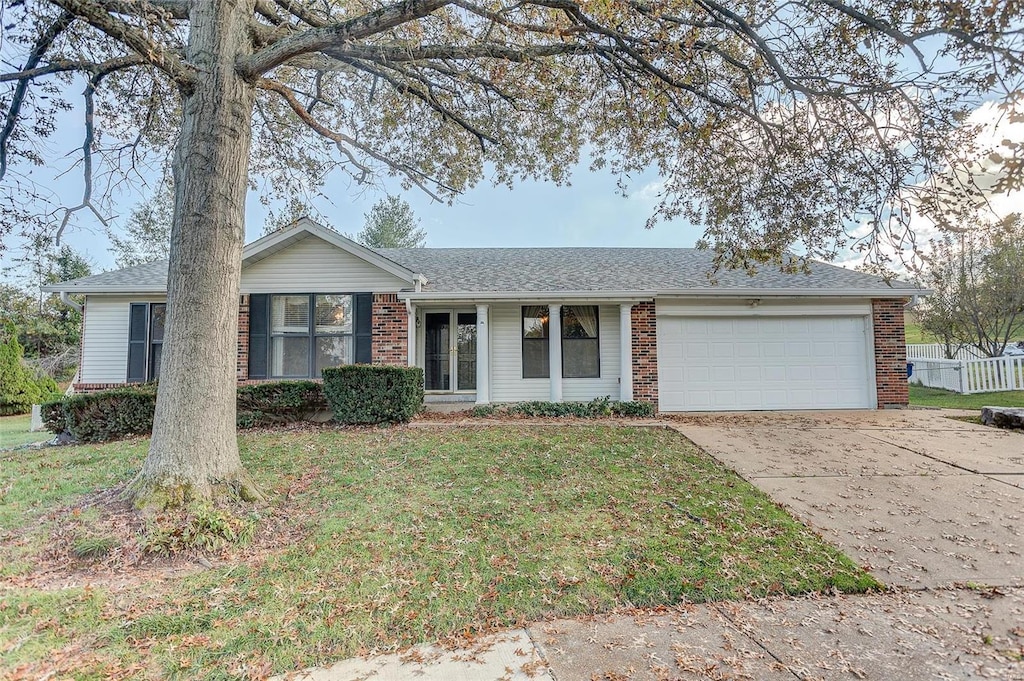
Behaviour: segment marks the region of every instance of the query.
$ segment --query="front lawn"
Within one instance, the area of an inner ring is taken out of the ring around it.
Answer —
[[[910,405],[915,406],[934,407],[955,409],[980,410],[983,406],[1024,407],[1024,391],[1011,391],[963,395],[937,388],[931,388],[914,385],[909,385],[909,392]]]
[[[0,450],[35,442],[39,442],[50,439],[53,435],[44,431],[34,432],[29,431],[31,418],[29,414],[24,415],[8,416],[0,417]]]
[[[144,457],[146,441],[3,453],[0,459],[0,581],[0,677],[144,677],[221,678],[265,674],[324,664],[359,653],[454,637],[464,641],[491,629],[543,618],[603,612],[620,606],[668,604],[825,590],[860,591],[877,585],[872,578],[764,495],[670,430],[596,425],[369,430],[312,429],[242,434],[243,459],[275,504],[255,511],[263,528],[251,545],[232,546],[215,557],[211,568],[176,577],[159,565],[115,566],[115,573],[84,589],[76,565],[58,565],[54,575],[40,575],[41,566],[55,566],[55,537],[66,542],[87,531],[95,507],[54,514],[57,505],[80,504],[85,492],[126,482]]]

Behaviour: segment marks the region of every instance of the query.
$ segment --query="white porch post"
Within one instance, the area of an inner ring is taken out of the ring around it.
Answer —
[[[489,305],[476,305],[476,404],[489,404],[489,346],[488,317]]]
[[[562,362],[561,343],[560,304],[549,304],[549,366],[550,398],[551,402],[562,402]]]
[[[620,400],[624,402],[633,401],[632,365],[633,353],[632,355],[631,304],[623,303],[620,308]]]
[[[407,322],[408,352],[407,365],[411,367],[417,366],[417,361],[416,357],[417,351],[416,320],[416,313],[415,306],[407,302]]]

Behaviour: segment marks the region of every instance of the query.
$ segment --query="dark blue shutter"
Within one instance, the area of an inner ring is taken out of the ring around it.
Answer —
[[[127,383],[141,383],[146,381],[147,354],[148,303],[130,303],[128,350]]]
[[[264,379],[268,377],[269,343],[270,329],[269,294],[252,294],[249,298],[249,345],[248,378],[253,379]]]
[[[358,364],[372,364],[372,293],[358,293],[353,295],[355,312],[353,333],[355,346],[354,361]]]

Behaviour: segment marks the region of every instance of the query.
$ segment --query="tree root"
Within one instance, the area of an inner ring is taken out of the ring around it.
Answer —
[[[263,502],[267,498],[244,469],[240,469],[232,477],[219,479],[193,479],[180,476],[170,476],[154,479],[140,473],[124,490],[124,496],[138,510],[144,513],[156,513],[169,509],[183,508],[196,504],[224,501],[241,501],[247,503]]]

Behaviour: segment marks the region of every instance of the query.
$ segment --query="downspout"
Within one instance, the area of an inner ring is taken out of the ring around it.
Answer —
[[[70,299],[67,291],[60,291],[60,299],[62,303],[72,308],[77,312],[81,313],[83,309],[83,306]]]

